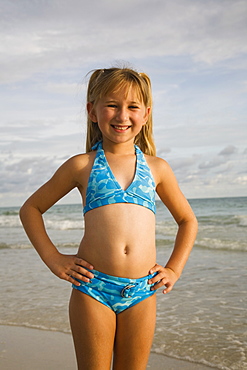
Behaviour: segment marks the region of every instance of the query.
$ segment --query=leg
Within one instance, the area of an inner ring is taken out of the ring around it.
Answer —
[[[70,303],[69,309],[70,317],[70,322],[75,348],[78,366],[78,370],[109,370],[110,368],[114,343],[116,324],[116,316],[114,312],[106,306],[89,296],[73,288]]]
[[[117,315],[117,325],[115,343],[113,369],[116,370],[145,370],[147,365],[154,334],[156,318],[156,293],[154,295],[135,305]]]

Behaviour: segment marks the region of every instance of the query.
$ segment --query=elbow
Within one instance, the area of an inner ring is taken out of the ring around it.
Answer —
[[[19,216],[20,220],[22,223],[23,224],[24,219],[26,212],[26,201],[21,207],[19,211]]]
[[[26,219],[28,219],[30,215],[32,218],[33,213],[33,209],[35,208],[28,199],[21,207],[19,211],[19,217],[22,224],[24,224]]]
[[[195,231],[195,235],[197,235],[198,231],[198,221],[195,215],[194,215],[193,219],[192,223],[193,221],[193,226]]]
[[[195,243],[195,241],[197,236],[198,230],[198,222],[196,216],[194,215],[190,222],[190,227],[192,236],[194,240]]]
[[[187,221],[191,227],[195,232],[197,235],[198,227],[198,221],[195,215],[193,214],[194,215],[190,217]]]
[[[179,227],[189,227],[191,231],[192,230],[195,235],[197,235],[198,229],[198,221],[195,215],[191,215],[191,216],[181,220],[178,224]]]
[[[194,225],[195,229],[198,229],[198,221],[195,215],[193,214],[192,218],[191,216],[191,221],[190,222]]]

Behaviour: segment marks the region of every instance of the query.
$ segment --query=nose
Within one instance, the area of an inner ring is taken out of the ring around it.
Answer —
[[[128,121],[129,118],[127,110],[124,108],[119,108],[117,112],[116,117],[117,121],[123,123],[127,121]]]

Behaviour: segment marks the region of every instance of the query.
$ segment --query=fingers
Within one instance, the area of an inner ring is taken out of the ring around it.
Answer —
[[[75,286],[79,286],[81,285],[80,282],[74,279],[73,279],[72,275],[67,275],[64,277],[64,281],[65,280],[71,283],[72,284],[77,285]]]
[[[156,290],[160,288],[164,288],[165,287],[164,291],[163,289],[163,294],[169,293],[172,289],[173,288],[173,284],[168,283],[170,282],[165,283],[165,279],[163,279],[158,282],[160,283],[156,283],[151,289],[152,291]]]
[[[75,265],[76,264],[80,266],[84,267],[88,269],[92,269],[94,268],[91,264],[84,260],[80,258],[76,257],[75,261]]]
[[[150,269],[149,273],[152,274],[159,271],[163,268],[161,265],[155,264],[155,266],[154,266]]]
[[[92,270],[93,268],[93,266],[89,263],[82,259],[76,257],[68,275],[68,279],[67,280],[78,286],[80,286],[80,283],[76,280],[75,279],[81,280],[85,282],[90,282],[90,278],[91,280],[94,276],[94,274],[87,270]]]
[[[156,290],[160,288],[165,287],[163,291],[164,294],[168,293],[172,290],[174,285],[177,280],[175,273],[171,270],[160,265],[156,264],[150,271],[150,274],[157,272],[157,273],[154,277],[149,280],[149,284],[156,284],[150,289],[152,290]]]
[[[75,261],[75,269],[74,269],[76,272],[85,276],[89,278],[87,279],[92,279],[94,276],[92,272],[91,272],[87,270],[92,270],[94,267],[89,263],[82,259],[78,258],[76,258]]]
[[[50,267],[53,273],[60,278],[65,280],[77,286],[80,286],[80,282],[76,280],[79,280],[86,282],[89,282],[95,275],[89,270],[93,270],[93,266],[89,263],[78,257],[73,255],[67,255],[59,254],[58,260],[53,261],[53,265]]]
[[[66,280],[71,283],[77,286],[80,286],[81,284],[78,280],[89,283],[91,278],[92,280],[93,276],[92,274],[91,277],[87,277],[84,275],[75,271],[71,271],[71,273],[67,274],[65,278],[65,280]]]

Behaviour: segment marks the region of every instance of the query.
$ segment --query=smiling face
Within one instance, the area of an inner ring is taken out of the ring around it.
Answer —
[[[88,112],[87,119],[87,128],[86,151],[90,152],[95,144],[102,139],[102,134],[112,137],[114,132],[114,140],[123,141],[129,138],[133,141],[134,136],[134,143],[146,154],[151,155],[155,155],[155,145],[153,139],[153,124],[151,108],[152,106],[152,100],[151,83],[149,77],[144,73],[140,73],[128,68],[117,68],[113,67],[108,69],[97,69],[92,73],[88,84],[87,95],[87,108]]]
[[[120,143],[128,141],[134,141],[135,136],[141,131],[142,127],[146,124],[151,108],[145,106],[138,96],[135,88],[130,86],[130,87],[123,89],[118,89],[117,91],[110,93],[106,96],[99,99],[96,104],[90,103],[87,104],[88,113],[92,121],[97,123],[104,140],[104,138],[116,143]]]

